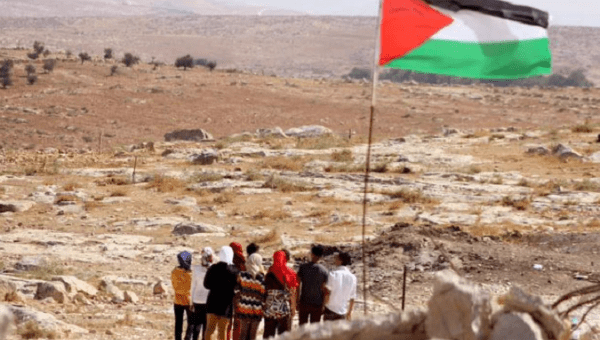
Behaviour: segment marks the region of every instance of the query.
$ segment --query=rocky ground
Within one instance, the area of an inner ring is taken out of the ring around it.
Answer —
[[[166,66],[153,70],[150,64],[124,68],[115,76],[106,75],[112,63],[97,62],[81,64],[63,57],[52,74],[40,74],[40,81],[32,87],[23,83],[24,51],[2,50],[0,59],[9,56],[19,60],[15,67],[16,85],[0,92],[1,145],[0,154],[0,292],[17,316],[18,332],[93,339],[130,338],[161,339],[171,335],[173,324],[169,275],[179,251],[190,250],[197,256],[203,246],[219,247],[232,241],[260,243],[265,257],[284,247],[293,251],[296,262],[301,262],[313,242],[350,250],[356,260],[352,268],[362,283],[361,220],[368,84],[337,81],[295,80],[197,69],[182,72]],[[434,273],[449,267],[498,296],[516,285],[549,301],[570,290],[598,282],[595,266],[600,262],[597,243],[600,212],[600,149],[597,111],[600,95],[597,89],[502,89],[487,87],[436,87],[411,84],[382,84],[377,118],[367,218],[368,310],[376,315],[399,309],[403,268],[408,267],[407,307],[424,307],[432,294]],[[178,130],[204,128],[204,132],[172,133]],[[357,305],[357,316],[364,307],[362,292]],[[600,319],[593,313],[587,322],[594,326]]]

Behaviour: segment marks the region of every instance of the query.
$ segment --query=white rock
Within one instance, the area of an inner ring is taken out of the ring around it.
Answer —
[[[314,125],[312,126],[303,126],[296,128],[292,128],[285,131],[285,135],[292,137],[299,137],[303,138],[310,137],[318,137],[323,135],[332,134],[332,130],[323,126]]]
[[[261,138],[270,137],[282,138],[286,138],[288,137],[283,130],[279,127],[276,127],[272,128],[265,128],[257,129],[256,133],[257,137]]]
[[[487,338],[491,330],[490,319],[491,311],[490,294],[463,279],[450,270],[437,273],[433,295],[428,304],[429,310],[425,324],[428,336],[432,338],[463,340],[475,340]]]
[[[9,307],[15,318],[16,323],[20,324],[31,320],[37,324],[41,328],[45,330],[59,332],[63,332],[73,334],[87,334],[89,331],[78,326],[66,323],[57,319],[52,315],[38,311],[28,307],[23,307],[11,306]]]
[[[138,295],[131,291],[125,290],[124,293],[124,300],[125,302],[134,303],[134,304],[139,302],[139,300]]]
[[[9,331],[9,330],[13,322],[13,316],[9,308],[5,307],[4,305],[0,305],[0,339],[7,339]]]
[[[54,281],[50,281],[48,282],[44,282],[38,283],[36,292],[34,298],[37,300],[43,300],[49,297],[53,298],[56,302],[60,303],[64,303],[67,301],[68,295],[66,291],[65,286],[62,282]]]
[[[0,201],[0,215],[1,213],[10,212],[23,212],[28,210],[32,208],[36,203],[32,201]]]
[[[67,292],[70,295],[74,295],[80,292],[83,293],[89,297],[93,297],[97,295],[97,289],[88,283],[79,279],[74,276],[58,276],[52,278],[52,281],[59,281],[63,283]]]
[[[541,328],[534,321],[529,314],[523,313],[502,313],[497,319],[494,325],[490,340],[544,340]]]
[[[201,223],[180,223],[175,226],[172,231],[172,235],[190,235],[200,233],[220,233],[224,232],[223,228],[216,226],[204,223],[200,224]]]

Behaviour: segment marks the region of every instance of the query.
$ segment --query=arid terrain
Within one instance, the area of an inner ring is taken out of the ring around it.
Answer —
[[[356,261],[352,268],[362,282],[360,242],[363,180],[370,86],[362,82],[274,77],[233,70],[179,69],[142,63],[129,68],[119,64],[114,76],[109,69],[118,63],[97,58],[84,64],[61,53],[50,55],[59,61],[51,73],[42,73],[42,61],[27,62],[26,50],[0,50],[0,59],[14,59],[13,85],[0,91],[0,288],[7,302],[22,312],[17,332],[25,335],[29,327],[40,335],[92,339],[163,339],[171,336],[173,324],[169,276],[179,250],[192,250],[197,257],[202,246],[219,247],[232,241],[260,243],[265,258],[285,246],[301,261],[313,242],[350,250]],[[553,89],[499,88],[480,86],[457,87],[383,83],[379,86],[372,174],[367,215],[369,312],[384,313],[399,308],[403,267],[408,266],[408,307],[424,306],[431,293],[434,273],[447,267],[500,295],[515,285],[550,300],[574,288],[598,282],[600,207],[600,164],[599,122],[600,90],[572,88]],[[165,141],[165,134],[182,129],[203,129],[215,137],[200,141]],[[26,86],[24,66],[32,63],[38,71],[38,82]],[[359,316],[365,303],[361,294],[356,308]],[[600,321],[595,313],[587,318],[593,326]]]

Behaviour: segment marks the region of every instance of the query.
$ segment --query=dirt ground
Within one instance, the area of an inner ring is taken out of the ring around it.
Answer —
[[[287,79],[240,72],[197,68],[186,71],[169,66],[136,65],[128,69],[119,63],[116,75],[109,75],[114,62],[97,61],[83,63],[59,54],[57,67],[49,74],[42,73],[42,61],[27,62],[24,50],[0,50],[0,59],[16,59],[13,78],[15,85],[0,91],[1,200],[23,200],[48,189],[58,194],[54,202],[37,204],[28,211],[0,215],[3,273],[32,277],[11,269],[25,254],[11,250],[15,243],[46,256],[53,248],[42,241],[47,238],[68,244],[77,241],[70,251],[77,253],[79,247],[98,247],[102,234],[151,238],[131,246],[141,253],[97,256],[111,259],[105,263],[76,261],[68,254],[56,254],[62,272],[75,275],[97,285],[105,275],[116,275],[152,283],[167,278],[176,258],[168,252],[185,248],[197,251],[204,245],[218,247],[232,241],[262,243],[265,257],[284,246],[292,248],[299,262],[312,242],[352,251],[356,262],[352,267],[361,281],[360,220],[333,220],[330,216],[360,216],[362,204],[319,195],[330,188],[326,183],[304,190],[275,190],[262,194],[245,194],[218,189],[190,189],[190,180],[177,178],[131,183],[128,172],[92,177],[76,171],[131,168],[137,155],[139,174],[176,172],[184,174],[211,171],[221,174],[215,181],[265,181],[262,171],[281,170],[281,175],[361,182],[360,171],[317,174],[301,171],[312,161],[330,161],[330,152],[298,151],[297,140],[260,139],[242,147],[261,148],[279,156],[252,156],[204,167],[160,156],[166,150],[217,148],[236,144],[231,135],[279,126],[284,129],[307,125],[320,125],[330,128],[344,143],[331,145],[331,149],[350,148],[365,150],[371,84],[336,80]],[[432,201],[370,203],[368,216],[376,221],[368,225],[368,282],[372,313],[398,309],[404,265],[409,267],[407,306],[424,306],[431,291],[434,272],[453,266],[459,273],[499,294],[514,284],[550,299],[575,288],[598,282],[598,203],[567,202],[561,209],[528,210],[528,214],[553,221],[580,218],[591,222],[561,227],[532,226],[501,223],[490,225],[432,224],[413,218],[401,218],[394,214],[404,208],[436,211],[439,202]],[[385,172],[377,175],[377,182],[422,183],[430,173],[461,173],[465,178],[480,173],[519,174],[531,180],[572,184],[587,180],[592,182],[600,176],[598,163],[529,155],[522,151],[530,143],[574,145],[586,158],[598,152],[600,89],[553,89],[498,88],[479,86],[457,87],[383,83],[379,87],[374,137],[384,145],[416,135],[426,143],[450,143],[451,157],[472,156],[471,170],[457,170],[438,164],[413,173]],[[172,328],[170,298],[154,296],[147,285],[136,290],[143,300],[138,304],[112,304],[101,296],[90,307],[71,304],[63,306],[27,299],[25,304],[58,315],[61,319],[90,330],[92,338],[135,337],[164,338]],[[172,226],[160,224],[148,227],[122,222],[151,217],[182,218],[224,227],[224,235],[195,237],[171,235]],[[203,128],[215,136],[213,142],[165,144],[163,135],[174,130]],[[61,212],[59,196],[69,195],[83,210],[76,213]],[[26,85],[24,66],[34,64],[40,80],[33,85]],[[157,150],[131,151],[129,145],[154,141]],[[194,206],[174,205],[166,201],[194,197]],[[449,129],[457,129],[463,136],[446,141],[443,136]],[[546,197],[542,186],[533,188],[533,196]],[[590,185],[589,193],[597,194],[598,186]],[[61,160],[58,170],[52,168],[59,156]],[[280,165],[286,159],[296,162]]]

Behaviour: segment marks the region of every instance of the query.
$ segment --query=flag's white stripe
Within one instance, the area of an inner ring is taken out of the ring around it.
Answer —
[[[454,21],[451,25],[441,30],[430,39],[439,40],[446,40],[468,42],[480,42],[484,43],[547,38],[547,30],[541,27],[524,24],[516,21],[500,18],[469,10],[462,10],[455,12],[435,7],[434,8],[444,14],[452,17]]]

